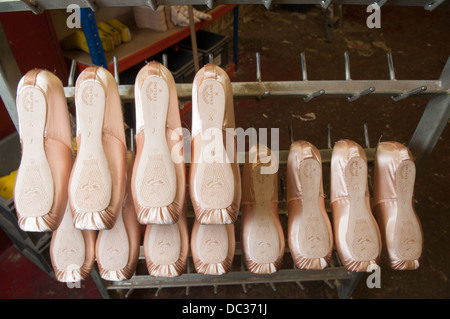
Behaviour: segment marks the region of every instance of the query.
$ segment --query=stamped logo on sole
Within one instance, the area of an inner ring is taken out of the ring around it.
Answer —
[[[98,95],[94,93],[93,86],[91,85],[86,85],[83,89],[83,91],[81,96],[83,104],[87,106],[93,106],[94,102],[94,98]]]

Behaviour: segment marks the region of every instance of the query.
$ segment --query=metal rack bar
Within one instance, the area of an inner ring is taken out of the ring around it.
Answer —
[[[286,269],[282,269],[273,274],[263,275],[256,275],[246,271],[235,271],[219,276],[211,276],[194,273],[186,273],[176,277],[165,278],[142,275],[135,276],[131,279],[127,281],[114,282],[107,286],[107,290],[116,289],[128,289],[132,288],[136,289],[149,288],[172,287],[185,287],[229,285],[243,285],[252,284],[275,283],[303,281],[330,280],[343,280],[352,279],[354,275],[341,267],[329,268],[321,271],[311,270]]]
[[[444,95],[450,93],[450,86],[443,86],[439,80],[357,80],[348,81],[344,80],[330,81],[319,80],[317,81],[268,81],[246,82],[232,82],[233,94],[235,98],[246,99],[260,98],[261,96],[282,97],[304,97],[309,101],[308,97],[312,96],[315,97],[347,98],[356,96],[360,97],[369,93],[375,96],[390,97],[404,94],[423,86],[427,88],[426,91],[417,92],[416,96],[424,96],[428,97],[438,95]],[[183,100],[190,99],[192,95],[192,84],[188,83],[177,83],[176,85],[179,99]],[[134,101],[134,85],[119,85],[119,94],[124,102]],[[70,87],[65,87],[65,95],[69,102],[73,102],[75,89]]]
[[[351,102],[369,94],[382,97],[389,97],[396,102],[414,96],[420,96],[433,97],[450,93],[450,58],[449,58],[440,78],[436,80],[396,80],[391,53],[387,55],[389,74],[390,79],[382,80],[352,80],[350,73],[349,55],[345,51],[345,80],[308,80],[305,53],[301,53],[302,80],[292,81],[262,81],[260,54],[256,52],[256,81],[246,82],[232,82],[233,98],[249,99],[254,98],[259,99],[269,97],[303,97],[304,101],[308,102],[314,98],[321,97],[344,98]],[[183,101],[192,98],[192,83],[176,83],[178,98]],[[119,85],[119,93],[123,102],[134,102],[134,85]],[[74,102],[75,87],[64,87],[66,97],[69,102]]]

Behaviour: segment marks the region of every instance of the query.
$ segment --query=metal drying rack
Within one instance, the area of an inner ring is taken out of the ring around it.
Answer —
[[[344,98],[350,103],[358,99],[379,96],[391,98],[394,102],[417,96],[428,97],[429,101],[408,145],[415,158],[418,175],[423,169],[426,161],[433,150],[450,117],[450,57],[438,80],[400,80],[396,79],[392,55],[387,53],[387,61],[390,77],[385,80],[351,80],[349,55],[346,51],[344,55],[345,80],[308,80],[305,54],[301,52],[302,80],[296,81],[263,81],[261,76],[260,55],[256,52],[256,82],[232,82],[233,94],[234,98],[257,99],[284,97],[302,97],[306,103],[316,98]],[[171,278],[152,277],[148,275],[134,275],[129,281],[111,282],[101,279],[97,267],[93,269],[92,276],[103,298],[119,297],[129,297],[135,289],[155,288],[157,296],[163,288],[184,286],[188,295],[191,287],[211,286],[216,294],[220,286],[240,285],[245,293],[249,284],[267,284],[276,291],[275,283],[294,282],[302,289],[306,289],[301,282],[312,281],[323,281],[326,285],[336,288],[341,299],[350,297],[364,274],[348,272],[342,265],[334,249],[331,266],[323,270],[300,270],[293,267],[289,269],[281,269],[276,273],[268,275],[255,275],[245,270],[240,243],[236,242],[235,262],[240,257],[240,266],[234,267],[229,273],[219,276],[196,274],[189,256],[186,274]],[[0,90],[2,98],[14,124],[18,127],[17,112],[15,108],[16,86],[22,76],[3,30],[0,24]],[[30,10],[38,14],[44,10],[66,8],[66,1],[34,0],[21,1],[15,0],[0,0],[0,11],[19,11]],[[268,8],[273,4],[319,4],[326,9],[333,1],[307,0],[281,0],[277,1],[263,0],[200,0],[189,1],[189,5],[204,4],[211,8],[218,4],[262,4]],[[447,6],[450,1],[436,0],[415,0],[407,1],[399,0],[363,1],[342,0],[335,3],[367,5],[377,3],[380,7],[387,3],[397,5],[422,6],[427,10],[434,10],[438,5]],[[118,63],[114,58],[114,74],[123,102],[134,102],[134,86],[119,84]],[[126,6],[148,5],[154,9],[159,5],[185,4],[183,0],[167,0],[155,1],[131,0],[126,2]],[[80,1],[70,0],[70,3],[77,3],[83,8],[90,8],[94,10],[100,6],[121,6],[120,2],[112,0],[96,1]],[[74,102],[76,61],[73,61],[70,73],[69,84],[64,90],[68,102]],[[192,83],[176,84],[179,100],[191,99]],[[324,164],[331,162],[331,129],[328,125],[327,132],[328,148],[319,150]],[[369,145],[368,128],[365,124],[364,129],[365,150],[369,164],[374,162],[375,149]],[[280,164],[285,166],[289,150],[280,150],[279,155]],[[286,207],[280,201],[280,216],[286,216]],[[140,260],[145,259],[141,246]],[[290,127],[290,137],[293,141],[293,131]],[[285,253],[289,254],[287,244]],[[192,211],[187,215],[193,217]]]

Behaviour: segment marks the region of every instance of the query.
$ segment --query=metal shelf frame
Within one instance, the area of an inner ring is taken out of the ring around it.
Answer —
[[[262,81],[259,55],[257,52],[256,80],[252,82],[232,82],[234,98],[255,99],[286,97],[301,97],[306,103],[316,98],[341,98],[350,103],[360,98],[370,98],[370,96],[382,96],[396,101],[421,96],[430,99],[408,145],[416,160],[417,174],[422,171],[427,159],[433,150],[450,117],[450,58],[448,59],[439,79],[433,80],[397,80],[391,54],[386,55],[390,78],[383,80],[352,80],[348,53],[344,54],[345,79],[332,81],[327,80],[315,81],[308,80],[305,55],[301,52],[300,57],[302,68],[302,81]],[[341,298],[349,298],[363,274],[349,272],[341,265],[335,250],[332,266],[324,270],[312,271],[293,269],[283,269],[272,275],[254,275],[244,269],[242,257],[240,271],[232,271],[226,275],[218,276],[201,275],[191,271],[192,266],[189,260],[187,273],[175,278],[157,278],[146,275],[136,275],[128,281],[116,282],[107,282],[101,279],[95,267],[91,275],[104,299],[117,295],[119,291],[128,290],[127,297],[135,289],[156,288],[157,292],[166,287],[186,287],[186,294],[192,286],[212,286],[215,293],[220,285],[240,285],[246,293],[246,285],[266,283],[276,290],[274,283],[285,282],[296,282],[299,287],[303,289],[301,281],[320,280],[328,285],[333,280]],[[30,10],[36,13],[46,10],[66,8],[68,4],[78,3],[82,8],[87,7],[95,10],[100,7],[147,5],[155,9],[158,5],[185,4],[205,4],[212,7],[218,4],[262,4],[269,8],[271,4],[318,4],[326,8],[332,3],[368,5],[373,4],[374,0],[309,1],[295,0],[188,0],[180,1],[174,0],[144,1],[132,0],[124,2],[117,0],[80,1],[68,0],[57,1],[45,0],[0,0],[0,11],[19,11]],[[22,76],[16,62],[3,29],[0,24],[0,94],[14,124],[18,129],[18,120],[15,102],[17,84]],[[432,10],[439,5],[447,7],[450,1],[430,0],[385,0],[376,2],[381,6],[386,4],[410,6],[422,6],[427,10]],[[118,74],[115,74],[122,102],[134,102],[134,85],[120,85]],[[75,67],[72,67],[68,87],[64,88],[68,102],[74,102]],[[180,100],[190,100],[192,92],[192,84],[176,84]],[[366,134],[366,145],[365,150],[370,164],[374,160],[375,148],[371,148]],[[320,150],[324,164],[331,161],[331,146],[329,141],[328,149]],[[279,155],[281,165],[286,164],[288,151],[280,150]],[[235,257],[242,253],[238,242]],[[287,214],[281,207],[280,214]],[[143,259],[143,252],[139,258]]]

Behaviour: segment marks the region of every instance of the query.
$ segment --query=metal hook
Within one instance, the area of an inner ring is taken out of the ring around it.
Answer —
[[[349,55],[348,52],[344,52],[345,66],[345,76],[346,80],[351,80],[350,69],[349,59]]]
[[[375,1],[374,4],[378,5],[379,9],[380,8],[384,5],[385,5],[388,0],[378,0],[380,1]]]
[[[277,290],[273,282],[269,282],[269,284],[274,292],[278,291]]]
[[[369,88],[361,92],[351,96],[347,97],[348,101],[351,102],[352,102],[358,99],[363,96],[367,95],[374,92],[375,90],[375,88],[373,87],[369,87]]]
[[[333,0],[322,0],[320,3],[321,6],[325,9],[327,9],[332,1]]]
[[[416,94],[420,93],[424,91],[426,91],[427,87],[426,86],[422,86],[420,87],[419,87],[410,91],[396,96],[391,96],[392,100],[397,101],[399,101],[409,97]]]
[[[125,299],[131,298],[130,297],[132,293],[133,293],[135,289],[129,289],[125,294]]]
[[[165,52],[162,56],[162,63],[164,67],[168,68],[168,58],[166,53]]]
[[[210,9],[214,9],[214,8],[216,5],[216,1],[214,0],[206,0],[205,3],[208,7]]]
[[[370,148],[370,141],[368,131],[368,124],[366,123],[364,123],[364,135],[366,148]]]
[[[86,2],[88,6],[92,11],[96,12],[94,11],[98,10],[98,5],[95,0],[85,0],[85,4]]]
[[[245,284],[243,284],[245,283],[241,284],[243,292],[244,292],[246,295],[248,291]]]
[[[323,280],[324,283],[332,289],[334,289],[334,286],[327,280]]]
[[[130,130],[130,149],[133,154],[135,154],[135,143],[134,128],[131,127]]]
[[[391,53],[387,53],[388,64],[390,76],[390,80],[395,80],[395,72],[393,64],[392,54]]]
[[[114,73],[114,77],[117,85],[121,84],[120,83],[119,78],[119,73],[118,60],[116,56],[114,56],[113,59]]]
[[[264,0],[264,5],[268,11],[270,9],[272,2],[272,0]]]
[[[289,136],[290,144],[293,144],[294,140],[294,136],[292,124],[291,126],[290,124],[288,128],[289,132]]]
[[[305,288],[300,281],[296,281],[296,283],[299,287],[301,290],[305,290]]]
[[[327,145],[328,149],[332,149],[331,142],[331,124],[328,124],[327,127]]]
[[[256,77],[258,82],[261,82],[261,74],[260,57],[260,53],[258,52],[256,52]]]
[[[259,101],[260,101],[266,98],[270,95],[270,92],[268,91],[263,91],[265,92],[256,99]]]
[[[35,1],[28,0],[27,0],[20,1],[23,3],[36,15],[40,14],[45,10]]]
[[[324,94],[325,92],[326,91],[322,89],[320,90],[306,96],[305,98],[304,96],[304,101],[307,102],[311,101],[314,98]]]
[[[305,54],[303,51],[301,54],[301,63],[302,73],[303,81],[307,81],[307,72],[306,63]]]
[[[446,0],[434,0],[436,1],[432,1],[425,6],[425,9],[429,11],[432,11],[444,2]]]
[[[155,0],[148,0],[148,5],[151,9],[155,11],[155,9],[156,11],[159,5],[157,1]]]
[[[71,66],[68,81],[68,85],[69,87],[73,87],[75,84],[75,77],[77,62],[74,58],[71,63]]]

